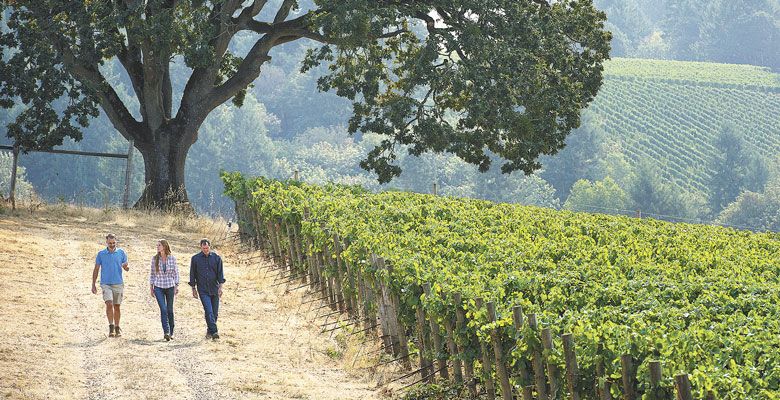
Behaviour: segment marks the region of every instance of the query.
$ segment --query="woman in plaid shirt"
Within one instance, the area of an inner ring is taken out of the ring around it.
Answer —
[[[152,257],[150,275],[150,294],[156,298],[161,312],[161,321],[164,334],[164,340],[169,341],[172,339],[174,326],[174,314],[173,310],[174,296],[178,294],[179,274],[175,257],[171,253],[170,247],[168,243],[165,239],[160,239],[157,244],[157,254]]]

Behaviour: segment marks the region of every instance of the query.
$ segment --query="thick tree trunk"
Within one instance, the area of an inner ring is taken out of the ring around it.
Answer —
[[[169,127],[159,129],[155,136],[153,143],[136,143],[136,147],[143,156],[145,165],[145,186],[144,191],[134,207],[139,208],[152,208],[166,210],[174,210],[193,211],[188,199],[185,183],[185,163],[187,154],[193,142],[179,139],[186,136]]]

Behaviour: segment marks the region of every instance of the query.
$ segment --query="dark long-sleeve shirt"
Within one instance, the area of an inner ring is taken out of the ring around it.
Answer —
[[[220,256],[213,252],[206,256],[202,251],[193,256],[191,260],[190,271],[189,285],[193,287],[197,287],[198,292],[210,295],[217,295],[219,285],[225,282],[223,271],[223,264]]]

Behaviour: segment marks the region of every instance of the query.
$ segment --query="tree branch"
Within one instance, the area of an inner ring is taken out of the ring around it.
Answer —
[[[95,93],[109,119],[117,130],[128,140],[144,141],[149,139],[143,134],[147,131],[142,123],[136,120],[128,110],[114,89],[108,84],[96,65],[90,65],[77,58],[68,47],[64,45],[60,39],[55,38],[54,42],[57,49],[63,56],[63,63],[66,69],[83,84]]]
[[[295,3],[295,0],[284,0],[277,12],[272,23],[276,24],[282,22],[287,18],[292,7]]]

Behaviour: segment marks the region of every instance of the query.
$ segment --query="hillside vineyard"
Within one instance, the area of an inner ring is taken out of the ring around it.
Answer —
[[[382,336],[393,339],[401,354],[421,348],[420,365],[475,382],[498,393],[507,390],[527,396],[545,391],[582,394],[582,398],[604,398],[605,388],[617,399],[627,393],[640,398],[671,398],[676,374],[687,373],[696,398],[754,399],[780,396],[780,245],[777,234],[753,233],[725,228],[583,213],[402,192],[369,193],[358,187],[306,185],[301,182],[246,178],[237,173],[222,173],[227,195],[235,199],[244,241],[255,240],[275,255],[288,254],[291,273],[314,284],[326,279],[333,302],[370,329],[371,316],[382,319]],[[652,379],[650,372],[661,365],[664,377]],[[574,348],[576,352],[575,375],[570,374]],[[487,344],[498,344],[495,358]]]
[[[712,144],[725,125],[732,124],[756,153],[768,159],[774,159],[780,151],[780,76],[760,67],[743,65],[617,58],[605,64],[604,83],[592,105],[584,113],[603,127],[609,138],[621,144],[622,151],[632,160],[649,159],[661,165],[664,177],[676,185],[690,192],[708,193],[708,182],[711,178],[710,161],[718,152]]]

